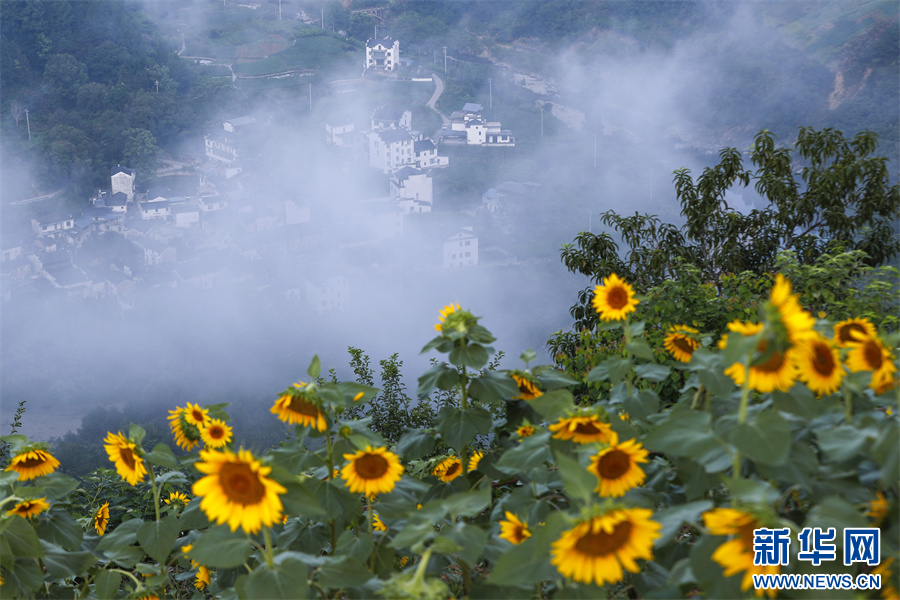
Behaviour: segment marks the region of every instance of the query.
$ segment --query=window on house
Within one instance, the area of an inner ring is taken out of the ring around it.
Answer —
[[[470,252],[466,252],[465,255],[466,257],[470,257],[471,255],[471,253]]]
[[[451,259],[456,259],[456,254],[454,253],[455,254],[451,254]]]
[[[470,240],[467,240],[465,243],[466,246],[469,246],[470,244]]]

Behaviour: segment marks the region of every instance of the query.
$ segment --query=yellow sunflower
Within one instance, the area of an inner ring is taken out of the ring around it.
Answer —
[[[527,522],[519,520],[517,516],[509,511],[505,511],[505,519],[499,522],[501,529],[500,538],[506,540],[515,545],[519,544],[532,535],[528,528]]]
[[[24,500],[16,504],[12,509],[7,511],[7,515],[17,515],[26,518],[30,518],[36,516],[50,507],[45,497],[40,499]]]
[[[605,279],[604,283],[595,287],[592,306],[599,315],[601,320],[608,321],[625,319],[630,312],[634,312],[639,301],[636,299],[633,287],[613,273]]]
[[[648,451],[639,443],[632,439],[622,443],[613,443],[593,457],[588,470],[596,476],[599,481],[598,486],[595,490],[603,497],[618,497],[623,495],[632,488],[639,486],[644,482],[645,474],[638,463],[647,463]]]
[[[453,313],[461,310],[461,306],[457,303],[452,303],[454,304],[446,305],[440,312],[439,323],[435,324],[436,331],[443,333],[443,326],[446,319],[449,315]]]
[[[377,513],[373,513],[373,526],[374,530],[379,531],[387,531],[387,528]]]
[[[93,525],[98,535],[101,536],[105,534],[109,521],[109,502],[106,502],[98,508],[93,518]]]
[[[866,513],[867,516],[872,518],[876,525],[880,524],[888,513],[889,509],[889,503],[882,492],[878,491],[876,494],[876,498],[869,503],[869,509]]]
[[[197,567],[198,571],[195,578],[194,587],[199,590],[203,590],[209,585],[210,581],[210,573],[207,567],[200,565]]]
[[[553,438],[572,441],[583,444],[597,442],[601,442],[609,444],[616,444],[618,437],[609,424],[601,421],[597,415],[587,415],[562,418],[555,424],[549,426],[550,431],[554,432]]]
[[[529,437],[534,434],[535,428],[531,425],[527,423],[517,428],[516,433],[520,438],[519,443],[525,438]]]
[[[39,448],[21,450],[17,455],[13,457],[10,463],[5,470],[10,471],[16,471],[19,475],[19,479],[25,481],[50,474],[59,466],[60,462],[47,451]]]
[[[712,535],[729,536],[736,536],[735,538],[722,544],[711,557],[724,568],[724,576],[729,577],[745,571],[741,584],[742,591],[748,590],[752,585],[752,575],[757,574],[761,575],[768,574],[775,575],[780,573],[780,567],[776,565],[770,566],[754,566],[753,531],[762,526],[757,518],[750,514],[739,510],[728,508],[716,508],[703,514],[704,524]],[[754,591],[758,597],[764,594],[774,598],[775,589],[758,589]]]
[[[840,348],[845,348],[854,343],[860,342],[877,335],[876,328],[868,319],[862,318],[854,318],[839,322],[834,327],[834,335],[833,342]]]
[[[205,409],[195,404],[187,403],[184,411],[185,417],[189,423],[199,428],[205,426],[210,420],[208,409]]]
[[[303,426],[310,426],[321,432],[327,430],[327,423],[324,415],[314,402],[302,395],[295,395],[288,393],[281,396],[270,409],[271,413],[278,415],[279,419],[289,424],[297,423]]]
[[[367,448],[354,454],[345,454],[344,458],[349,461],[343,468],[341,472],[342,478],[346,480],[345,484],[352,493],[362,493],[372,498],[379,493],[389,493],[400,479],[404,470],[398,456],[388,451],[385,447],[373,448],[367,445]]]
[[[683,362],[690,362],[693,352],[700,346],[700,342],[695,337],[700,333],[697,329],[684,325],[675,325],[670,328],[668,334],[664,340],[664,346],[668,352],[670,352],[676,360]]]
[[[221,448],[227,445],[232,439],[232,428],[222,420],[218,419],[210,419],[205,426],[200,428],[200,432],[202,440],[208,448]]]
[[[618,509],[582,522],[566,532],[552,544],[552,563],[562,575],[578,582],[600,585],[617,583],[623,579],[623,569],[634,573],[640,571],[635,559],[652,560],[652,543],[660,534],[661,525],[650,519],[652,511],[648,509],[633,508],[629,509]]]
[[[795,344],[812,334],[815,320],[811,313],[803,309],[799,302],[799,294],[792,294],[792,284],[782,274],[777,274],[775,283],[770,293],[769,303],[778,313],[778,320],[785,333],[790,344]]]
[[[199,444],[201,440],[201,436],[199,428],[187,419],[187,408],[176,407],[175,411],[170,409],[168,418],[170,429],[175,439],[176,445],[186,451],[189,451]]]
[[[476,470],[480,461],[483,457],[483,452],[477,450],[473,452],[473,453],[469,459],[468,467],[468,471],[472,471]]]
[[[178,511],[183,510],[190,500],[188,496],[181,492],[178,491],[170,493],[168,498],[164,499],[164,502],[168,505],[174,505],[178,507]]]
[[[141,453],[136,444],[128,439],[120,432],[113,434],[108,432],[104,446],[110,460],[114,463],[118,473],[125,481],[134,486],[143,479],[147,472]]]
[[[846,363],[851,372],[872,371],[872,377],[869,387],[875,390],[877,394],[881,394],[893,387],[897,368],[894,362],[894,357],[889,350],[885,347],[880,338],[877,336],[867,337],[858,342],[851,343]]]
[[[840,359],[839,353],[829,340],[817,333],[813,333],[810,337],[801,342],[793,355],[797,366],[797,377],[819,396],[826,395],[836,392],[840,387],[845,371]]]
[[[896,600],[900,598],[900,594],[896,585],[897,577],[893,569],[895,558],[892,556],[885,559],[871,571],[874,575],[880,575],[882,580],[881,595],[884,600]]]
[[[751,388],[760,392],[771,392],[776,389],[786,391],[792,387],[796,378],[796,360],[794,356],[795,350],[792,346],[784,352],[772,351],[764,362],[752,365],[750,369],[749,384]],[[763,324],[744,323],[737,320],[728,324],[729,330],[747,336],[752,336],[763,330]],[[743,386],[745,378],[745,368],[743,364],[738,362],[725,369],[724,373],[733,379],[738,386]],[[757,352],[765,354],[768,347],[768,341],[764,339],[757,344]],[[720,347],[724,348],[727,344],[727,334],[720,343]]]
[[[526,401],[534,399],[542,395],[535,382],[525,376],[515,374],[511,374],[511,376],[515,381],[519,389],[519,395],[512,399],[526,400]]]
[[[202,498],[200,506],[209,519],[221,524],[227,522],[233,532],[240,526],[246,533],[257,533],[263,525],[270,526],[281,521],[283,508],[279,495],[286,493],[286,489],[275,481],[267,477],[273,468],[261,464],[249,451],[241,449],[237,454],[227,451],[214,451],[202,450],[196,468],[207,476],[193,484],[193,494]]]
[[[451,456],[441,461],[434,469],[432,474],[445,482],[449,482],[462,474],[462,465],[460,460],[456,456]]]

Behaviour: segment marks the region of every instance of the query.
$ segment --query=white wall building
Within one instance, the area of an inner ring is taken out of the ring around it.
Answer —
[[[443,243],[443,266],[447,267],[478,266],[478,237],[474,234],[473,227],[463,227],[456,233],[445,239]]]
[[[373,40],[371,39],[366,42],[366,60],[365,67],[367,71],[383,72],[392,71],[399,66],[399,53],[400,55],[399,41],[388,37],[380,40]]]
[[[430,172],[424,172],[412,167],[404,167],[396,171],[390,179],[390,189],[391,199],[397,202],[404,214],[417,213],[432,213],[433,199],[433,181]]]
[[[125,194],[128,202],[133,201],[135,192],[135,171],[118,164],[115,168],[111,169],[111,192],[113,195],[120,192]]]
[[[401,167],[415,164],[415,159],[413,139],[409,132],[404,129],[386,129],[386,130],[369,132],[369,162],[370,166],[381,169],[384,173],[389,173]]]

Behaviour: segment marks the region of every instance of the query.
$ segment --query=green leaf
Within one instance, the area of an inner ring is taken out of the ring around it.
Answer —
[[[403,528],[394,538],[390,543],[390,546],[397,549],[408,548],[412,549],[416,552],[423,550],[422,545],[432,538],[435,534],[434,522],[424,516],[417,514],[413,514],[407,523]]]
[[[639,390],[635,396],[626,396],[621,403],[625,411],[631,416],[640,420],[645,420],[649,415],[657,413],[659,409],[660,401],[659,397],[653,390]]]
[[[418,397],[423,397],[427,396],[436,388],[445,391],[453,389],[459,382],[459,374],[456,369],[450,367],[445,363],[437,363],[418,378],[418,384],[417,393]]]
[[[494,464],[494,468],[506,474],[513,475],[520,473],[527,474],[536,469],[546,471],[548,464],[554,462],[549,450],[549,443],[550,435],[547,430],[537,432],[532,436],[526,438],[518,445],[505,451]]]
[[[669,412],[669,418],[648,433],[643,443],[646,448],[653,452],[659,452],[675,456],[692,457],[708,452],[712,448],[721,445],[715,440],[711,427],[711,417],[709,413],[692,411],[683,405],[678,405]]]
[[[37,534],[42,538],[65,548],[74,550],[81,547],[83,536],[83,528],[72,517],[68,512],[61,510],[51,510],[45,518],[39,520],[36,527]]]
[[[349,556],[340,556],[336,557],[329,557],[317,572],[317,583],[324,588],[341,589],[360,586],[372,579],[375,575],[359,559]]]
[[[606,360],[593,368],[591,370],[587,375],[585,381],[588,383],[598,382],[608,380],[610,376],[609,367]]]
[[[727,433],[727,439],[748,458],[762,464],[773,466],[784,465],[788,458],[791,442],[791,431],[788,422],[776,412],[770,410],[751,415],[744,424],[737,424]]]
[[[551,544],[559,538],[562,531],[566,526],[566,515],[558,510],[549,514],[544,525],[533,529],[533,535],[518,545],[509,544],[509,548],[501,555],[491,570],[488,581],[491,585],[529,589],[535,584],[557,576],[556,570],[550,562]],[[528,594],[510,594],[511,597],[526,597]]]
[[[548,391],[572,386],[580,384],[580,381],[574,378],[565,372],[552,367],[535,367],[534,374],[542,384],[542,388]]]
[[[43,563],[50,575],[56,579],[71,578],[82,575],[96,562],[96,558],[91,552],[83,551],[70,551],[50,542],[41,540],[41,544],[44,554]]]
[[[144,558],[145,554],[142,548],[135,546],[115,546],[104,551],[104,555],[111,561],[124,568],[133,568],[137,562]]]
[[[732,495],[742,503],[749,505],[768,505],[774,503],[779,496],[779,492],[767,482],[754,479],[734,478],[725,478],[723,480],[727,488],[731,491]]]
[[[468,390],[469,395],[473,398],[486,403],[502,401],[505,398],[515,397],[519,392],[518,387],[515,381],[505,373],[493,371],[488,371],[471,380]]]
[[[654,356],[651,348],[644,340],[634,340],[625,344],[626,350],[636,357],[648,360],[653,360]]]
[[[206,529],[212,524],[200,507],[200,499],[194,499],[187,504],[183,512],[178,516],[181,530],[196,529]]]
[[[654,546],[658,548],[671,541],[680,530],[684,522],[693,524],[698,522],[700,514],[712,508],[713,504],[707,500],[701,500],[678,505],[665,509],[659,511],[654,514],[653,519],[662,525],[659,538],[655,539]]]
[[[432,452],[436,445],[435,435],[433,431],[426,429],[415,429],[405,428],[398,442],[397,448],[398,454],[407,460],[418,459]]]
[[[10,515],[0,518],[0,557],[4,564],[10,564],[14,558],[39,558],[43,553],[39,539],[28,520],[16,515]]]
[[[328,513],[324,507],[320,504],[319,499],[316,495],[316,490],[309,483],[310,479],[300,482],[293,481],[280,481],[287,490],[280,498],[283,504],[284,512],[289,515],[302,516],[318,519],[327,517]]]
[[[308,368],[307,373],[309,377],[313,381],[318,378],[321,372],[321,363],[319,357],[316,355],[314,355]]]
[[[453,349],[450,351],[449,358],[450,363],[457,366],[464,366],[476,369],[480,369],[486,365],[489,359],[489,347],[483,346],[477,343],[470,343],[464,346],[458,345],[454,345]]]
[[[473,517],[481,512],[490,505],[491,497],[491,491],[489,487],[484,488],[486,489],[462,492],[437,501],[444,515],[448,515],[453,519],[460,517]],[[433,503],[429,503],[421,510],[425,510]]]
[[[451,538],[445,535],[438,535],[431,546],[434,552],[438,554],[450,555],[457,554],[463,547]]]
[[[57,500],[62,499],[71,492],[79,487],[79,482],[73,478],[58,472],[56,472],[47,476],[40,478],[40,482],[26,488],[30,497],[45,497],[49,500]]]
[[[598,485],[598,478],[590,473],[586,467],[570,457],[558,452],[553,452],[566,493],[572,499],[580,501],[585,504],[589,504],[596,495],[594,491]]]
[[[536,361],[538,357],[534,350],[529,348],[529,349],[523,352],[519,357],[521,361],[527,364],[528,363]]]
[[[538,397],[528,401],[528,405],[549,422],[553,422],[574,409],[574,402],[571,394],[568,390],[560,389],[547,392]]]
[[[834,428],[816,431],[816,435],[820,449],[830,461],[841,462],[858,457],[869,440],[865,434],[856,427],[848,425],[841,425]]]
[[[213,527],[206,532],[200,535],[194,543],[189,555],[190,558],[210,568],[231,568],[240,566],[245,562],[252,552],[252,547],[246,534],[239,530],[234,532],[224,525]]]
[[[837,496],[828,496],[810,510],[805,521],[804,526],[826,529],[833,527],[839,532],[848,527],[868,527],[869,525],[860,511],[852,504]],[[840,544],[843,539],[842,534],[838,533],[836,542]]]
[[[101,569],[94,575],[95,587],[95,596],[98,598],[113,598],[118,591],[123,577],[121,574],[105,569]]]
[[[307,584],[308,570],[305,564],[296,557],[282,554],[276,557],[274,567],[270,569],[265,562],[261,562],[247,577],[244,583],[246,593],[249,598],[263,598],[271,600],[285,599],[290,600],[306,596],[308,589]]]
[[[446,535],[455,542],[461,548],[455,552],[461,560],[471,566],[475,565],[487,542],[488,538],[488,534],[482,529],[476,526],[460,522],[452,529],[448,531],[445,528]]]
[[[492,423],[491,413],[480,407],[470,407],[465,410],[447,406],[438,415],[438,423],[435,428],[441,435],[443,439],[447,444],[458,452],[462,452],[463,448],[472,442],[475,436],[489,433]]]
[[[607,364],[609,380],[614,384],[621,382],[632,369],[633,365],[632,359],[628,357],[612,357],[603,362]]]
[[[168,515],[157,521],[148,521],[141,526],[137,533],[139,543],[149,556],[159,563],[164,563],[171,552],[176,539],[180,531],[180,527],[177,518],[173,515]]]
[[[129,439],[139,445],[142,442],[146,435],[144,428],[139,425],[131,424],[129,430]]]
[[[373,537],[366,532],[362,534],[349,529],[344,531],[338,539],[334,556],[341,556],[352,557],[360,561],[366,561],[371,555],[374,545]]]
[[[664,365],[652,363],[638,365],[635,370],[637,376],[648,381],[659,382],[663,381],[668,377],[671,372],[671,368]]]
[[[145,458],[151,463],[158,466],[170,469],[178,469],[178,461],[166,443],[158,443],[151,452],[146,454]]]
[[[4,573],[3,598],[11,597],[34,598],[39,596],[35,593],[41,587],[43,576],[39,562],[31,558],[19,558],[3,563],[6,570]],[[19,589],[19,594],[13,593],[15,589]]]

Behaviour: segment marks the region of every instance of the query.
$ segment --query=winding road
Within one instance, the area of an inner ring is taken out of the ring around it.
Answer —
[[[450,118],[436,108],[436,103],[444,89],[444,84],[441,78],[436,73],[432,72],[432,77],[435,82],[436,88],[432,96],[426,104],[426,106],[434,111],[441,117],[443,124],[443,128],[436,131],[432,137],[434,140],[439,142],[442,137],[445,130],[449,130],[450,124]]]

